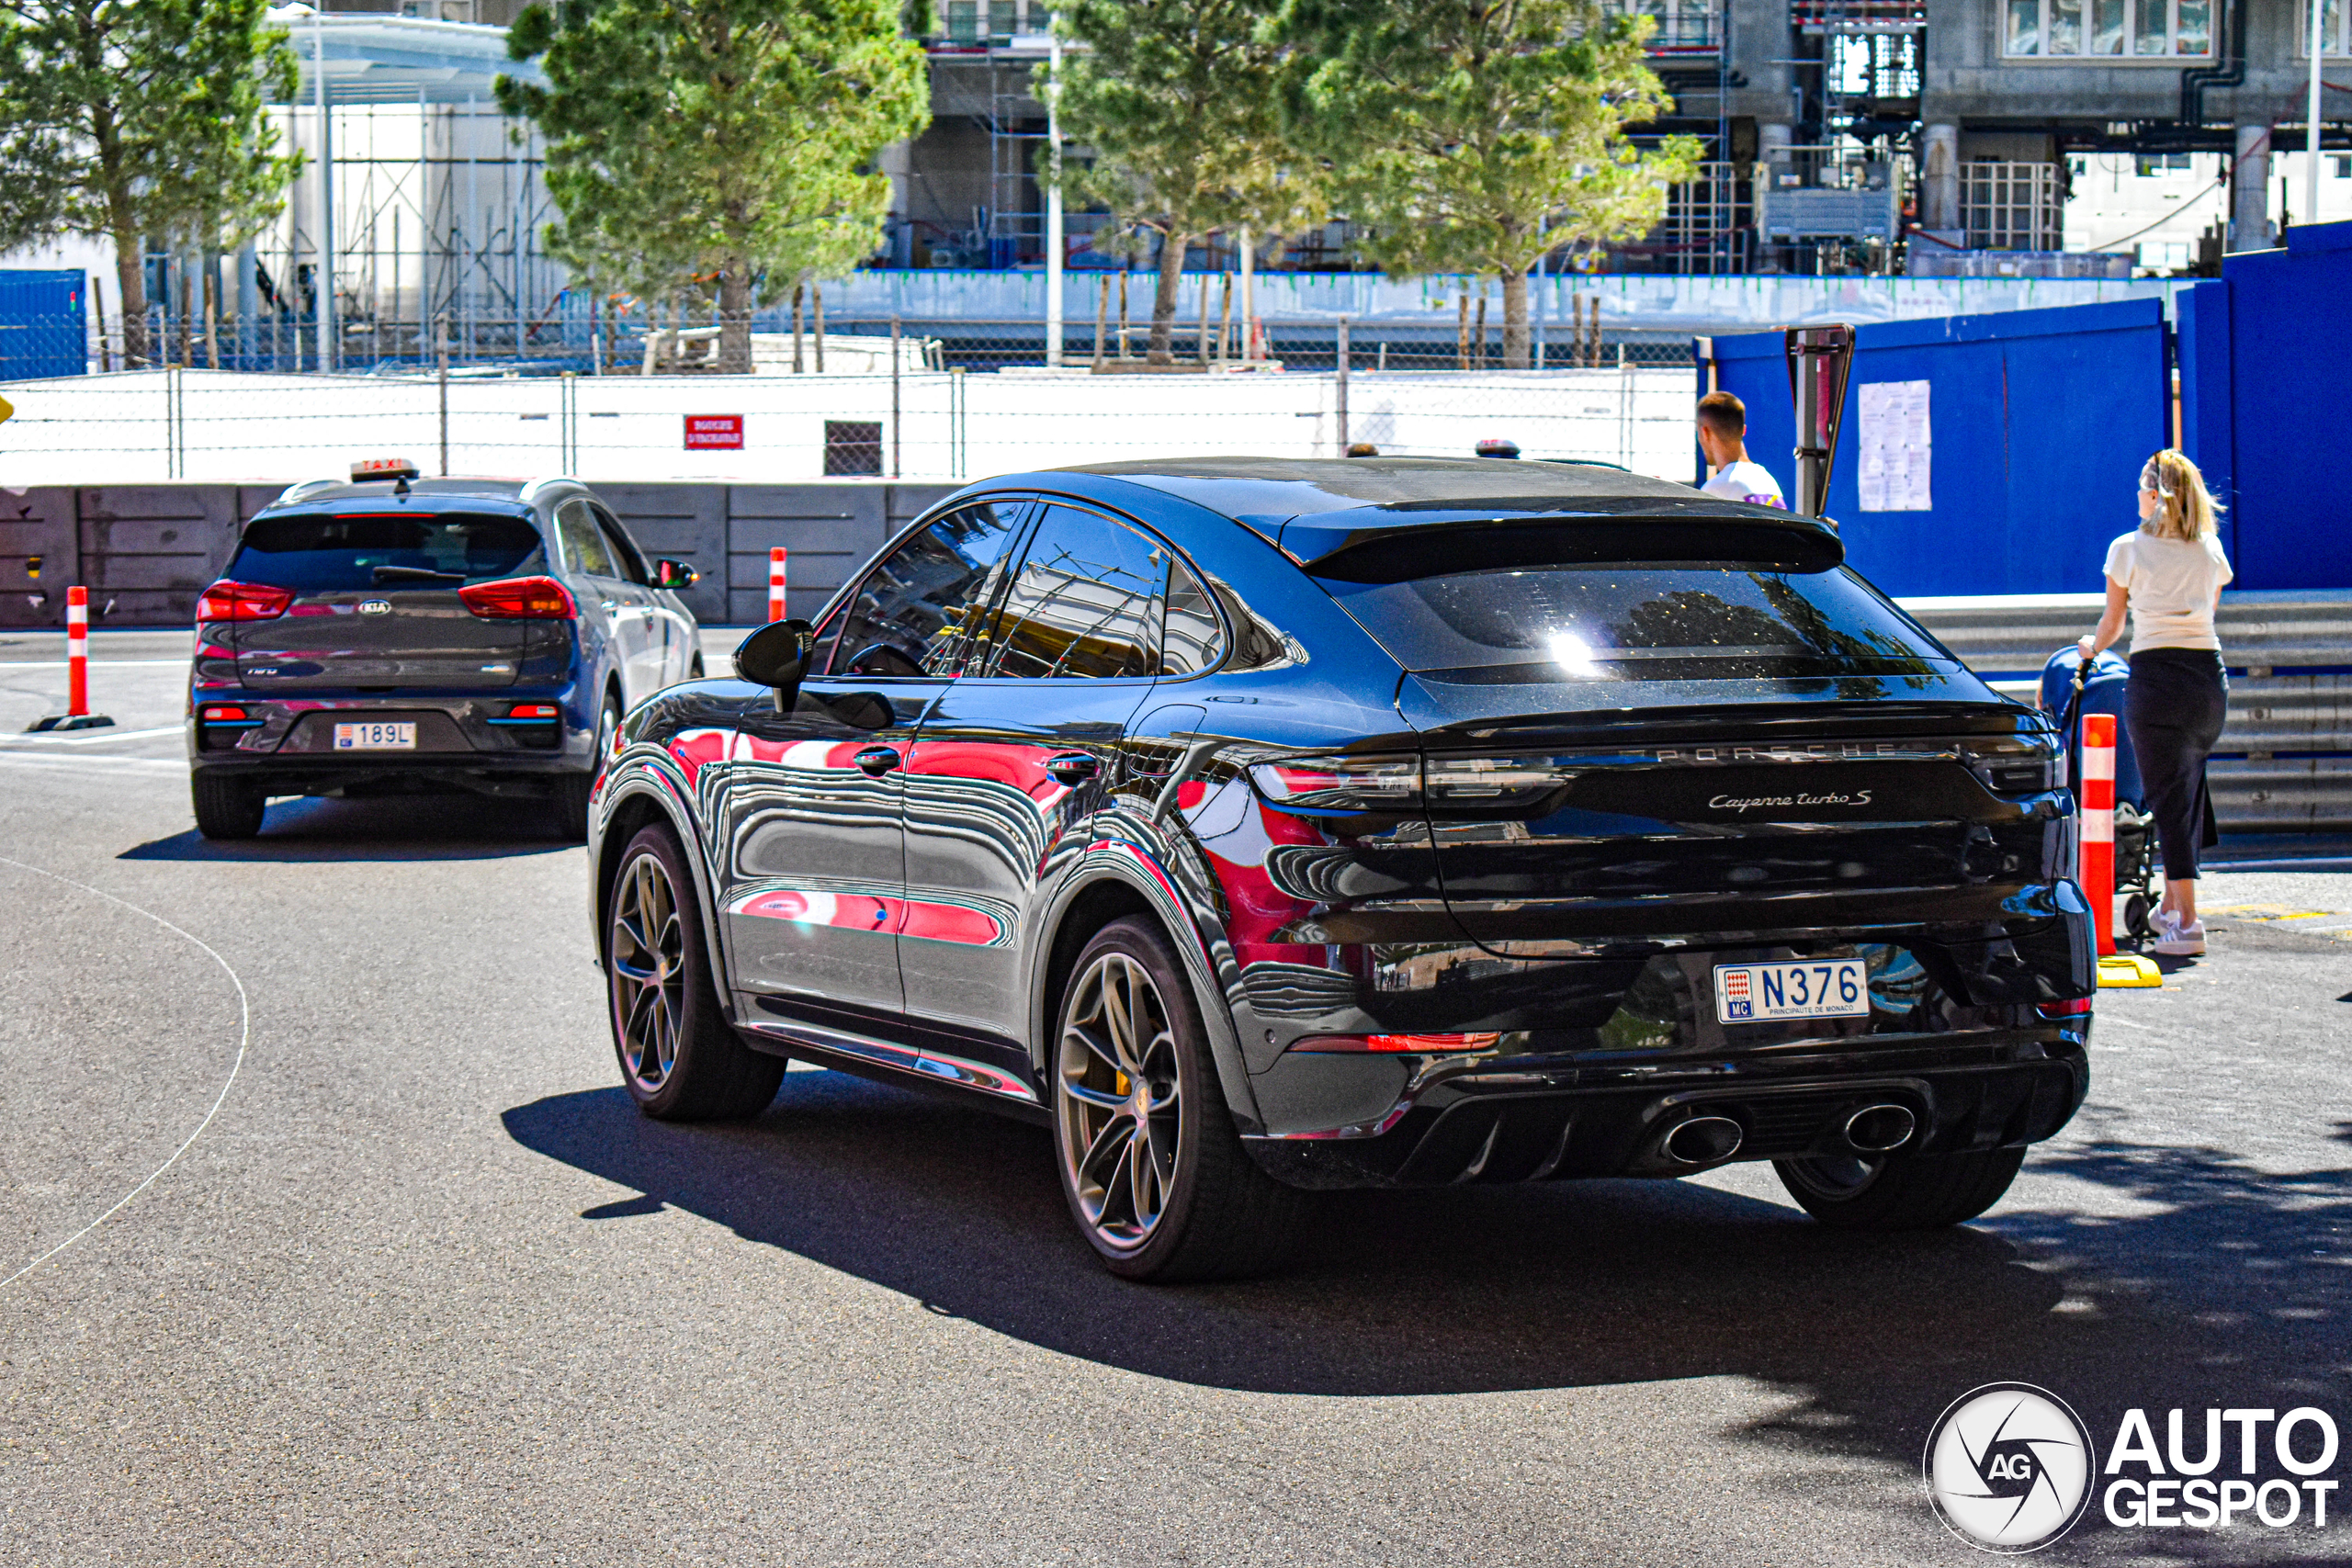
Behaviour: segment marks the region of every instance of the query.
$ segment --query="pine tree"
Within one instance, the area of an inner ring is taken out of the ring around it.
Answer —
[[[144,254],[151,238],[223,248],[239,243],[283,210],[285,187],[302,164],[300,153],[281,155],[265,106],[292,96],[299,73],[284,30],[266,22],[267,0],[0,0],[0,248],[74,235],[111,239],[116,254],[127,367],[147,361]]]
[[[1504,363],[1513,368],[1529,365],[1527,276],[1542,257],[1562,244],[1632,238],[1650,230],[1663,215],[1668,186],[1692,178],[1701,148],[1693,137],[1675,136],[1644,153],[1623,133],[1672,107],[1642,51],[1653,18],[1607,8],[1598,0],[1290,0],[1279,31],[1293,49],[1283,98],[1287,133],[1331,166],[1335,205],[1360,228],[1363,252],[1392,274],[1467,271],[1500,277],[1505,309]]]
[[[1148,355],[1153,363],[1169,363],[1183,257],[1192,240],[1246,226],[1261,233],[1292,231],[1320,218],[1320,176],[1313,163],[1288,155],[1274,95],[1281,58],[1261,32],[1272,14],[1267,0],[1066,0],[1057,14],[1063,35],[1084,50],[1066,56],[1058,83],[1041,80],[1040,91],[1058,91],[1057,111],[1065,136],[1093,157],[1064,160],[1064,190],[1109,207],[1120,227],[1161,237]]]
[[[751,311],[808,278],[842,275],[877,246],[889,182],[868,166],[882,147],[918,133],[928,120],[927,66],[920,45],[903,34],[896,0],[605,0],[567,6],[560,25],[544,5],[526,8],[509,34],[514,59],[541,58],[547,86],[501,77],[498,98],[507,113],[535,119],[546,138],[546,181],[563,220],[548,229],[548,249],[593,281],[660,298],[711,285],[719,310],[721,370],[749,372]]]

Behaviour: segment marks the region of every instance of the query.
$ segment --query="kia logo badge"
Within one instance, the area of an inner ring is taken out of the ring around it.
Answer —
[[[363,615],[377,615],[390,614],[391,607],[389,602],[382,600],[369,600],[359,603],[357,606],[358,613]]]

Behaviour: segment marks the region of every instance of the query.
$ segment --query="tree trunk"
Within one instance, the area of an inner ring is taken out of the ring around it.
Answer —
[[[724,374],[751,374],[753,368],[752,350],[752,296],[748,258],[733,257],[725,264],[719,275],[718,310],[719,328],[718,369]]]
[[[148,300],[144,286],[143,237],[117,229],[112,235],[116,250],[120,318],[122,325],[122,366],[127,369],[145,367],[150,352],[146,329]]]
[[[1182,271],[1189,237],[1172,230],[1165,235],[1159,257],[1152,321],[1147,360],[1153,365],[1173,364],[1172,332],[1182,279]]]
[[[1506,369],[1527,369],[1531,364],[1528,278],[1524,270],[1506,268],[1501,273],[1504,316],[1503,357]]]

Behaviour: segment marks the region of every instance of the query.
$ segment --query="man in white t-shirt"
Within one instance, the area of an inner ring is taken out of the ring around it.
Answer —
[[[1745,444],[1746,419],[1744,402],[1733,393],[1717,390],[1700,399],[1697,413],[1698,440],[1713,474],[1701,488],[1702,492],[1736,501],[1786,509],[1783,492],[1769,471],[1749,458]]]

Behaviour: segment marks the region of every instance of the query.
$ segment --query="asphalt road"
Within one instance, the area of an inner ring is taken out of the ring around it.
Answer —
[[[62,682],[53,639],[0,641],[0,1561],[47,1563],[1909,1563],[1975,1562],[1922,1503],[1918,1455],[1938,1412],[1974,1384],[2023,1379],[2062,1393],[2106,1449],[2125,1409],[2326,1406],[2350,1427],[2352,866],[2215,874],[2207,905],[2237,908],[2204,962],[2100,1000],[2091,1103],[1982,1223],[1934,1236],[1856,1240],[1818,1230],[1752,1165],[1693,1183],[1621,1182],[1334,1199],[1290,1273],[1244,1284],[1152,1290],[1101,1273],[1062,1214],[1043,1133],[831,1072],[794,1071],[768,1113],[738,1128],[673,1128],[640,1120],[616,1083],[584,919],[582,852],[543,837],[530,809],[461,802],[284,804],[254,844],[215,848],[193,833],[177,734],[180,638],[103,637],[96,696],[119,725],[99,738],[20,739]],[[2093,1517],[2044,1561],[2352,1561],[2352,1526],[2120,1531]]]

